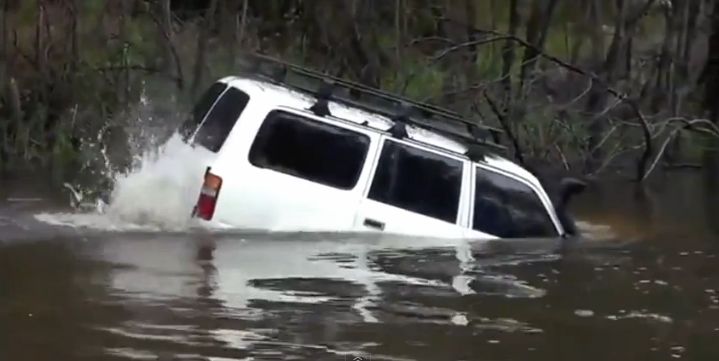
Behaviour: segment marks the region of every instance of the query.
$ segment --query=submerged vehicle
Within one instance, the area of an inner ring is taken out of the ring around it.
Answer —
[[[506,148],[500,143],[501,130],[469,121],[448,110],[414,101],[267,57],[254,55],[247,75],[224,77],[210,86],[195,107],[192,118],[183,125],[183,132],[188,142],[215,154],[208,165],[192,216],[211,227],[274,230],[349,231],[368,231],[441,237],[500,238],[563,237],[574,233],[571,221],[557,209],[540,182],[531,172],[499,155]]]

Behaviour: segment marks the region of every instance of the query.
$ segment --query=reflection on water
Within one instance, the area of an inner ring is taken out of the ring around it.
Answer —
[[[574,244],[553,240],[492,241],[459,241],[350,234],[275,233],[249,232],[229,234],[106,232],[38,224],[31,215],[48,209],[46,204],[6,201],[0,205],[0,257],[0,360],[237,360],[290,359],[349,360],[358,355],[377,360],[719,360],[719,249],[714,224],[717,219],[705,197],[716,200],[716,193],[704,193],[706,179],[699,173],[658,177],[647,191],[623,183],[605,183],[581,197],[575,207],[590,237]]]

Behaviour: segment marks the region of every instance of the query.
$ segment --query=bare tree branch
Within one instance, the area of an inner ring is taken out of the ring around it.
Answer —
[[[509,125],[505,116],[499,109],[495,102],[489,95],[485,90],[482,94],[489,104],[492,111],[498,119],[502,127],[505,131],[507,135],[510,140],[515,151],[515,156],[520,163],[524,165],[525,161],[521,147],[517,138],[512,129]]]
[[[644,140],[644,145],[645,149],[637,165],[637,171],[636,180],[643,180],[646,166],[652,152],[652,138],[648,123],[637,103],[626,94],[617,90],[610,86],[596,74],[588,72],[555,56],[549,54],[519,37],[506,34],[493,30],[474,29],[478,32],[493,35],[497,38],[483,39],[485,41],[493,41],[498,38],[509,39],[527,48],[531,48],[536,52],[538,56],[567,69],[572,72],[581,75],[590,79],[596,84],[600,85],[604,90],[616,98],[620,102],[624,102],[629,105],[632,110],[635,114],[642,128],[642,133]],[[465,43],[449,48],[453,51],[462,46],[469,46]]]

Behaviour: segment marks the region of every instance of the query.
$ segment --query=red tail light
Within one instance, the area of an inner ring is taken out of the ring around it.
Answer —
[[[213,217],[219,193],[222,184],[222,180],[219,176],[209,173],[209,167],[205,175],[205,177],[196,206],[195,205],[194,215],[205,220],[211,220]]]

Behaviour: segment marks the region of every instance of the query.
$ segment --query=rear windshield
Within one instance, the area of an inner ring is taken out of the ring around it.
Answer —
[[[249,101],[249,96],[245,93],[235,88],[229,88],[221,97],[212,108],[197,133],[195,139],[195,143],[201,145],[214,152],[219,151],[236,122]]]
[[[218,152],[249,101],[249,96],[240,90],[232,87],[227,88],[224,84],[217,83],[210,87],[200,100],[193,111],[193,119],[194,125],[201,124],[194,139],[194,144],[198,144],[214,152]],[[220,98],[214,101],[220,93]],[[193,124],[188,127],[193,129]]]
[[[226,84],[218,82],[209,87],[194,106],[191,117],[182,124],[181,131],[182,134],[186,139],[193,135],[196,130],[198,125],[203,121],[206,114],[215,103],[218,97],[224,92],[227,87]]]

